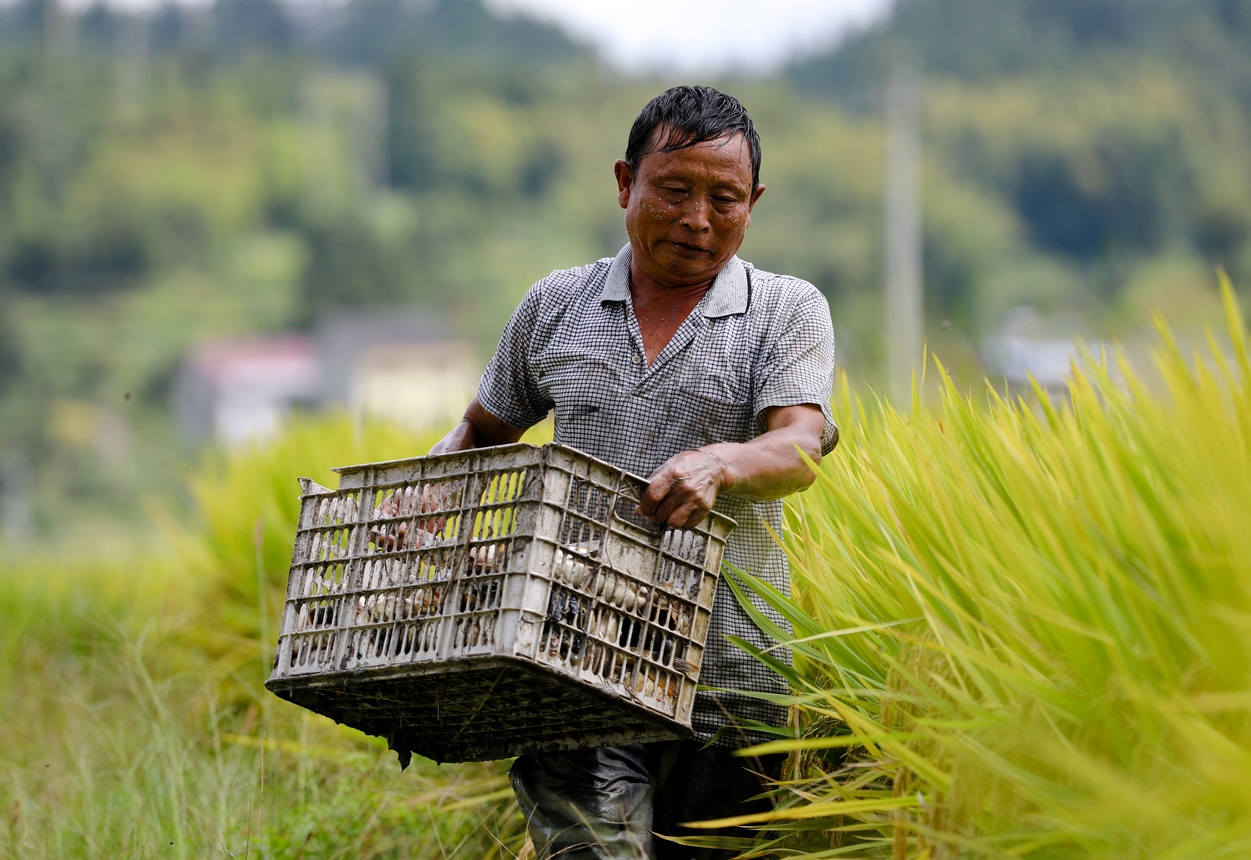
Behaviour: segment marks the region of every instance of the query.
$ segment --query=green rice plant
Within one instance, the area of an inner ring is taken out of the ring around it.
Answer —
[[[1246,332],[1231,289],[1223,279],[1231,352],[1210,336],[1207,354],[1181,355],[1163,320],[1152,385],[1115,355],[1089,356],[1074,372],[1067,405],[1055,406],[1041,389],[1032,400],[1006,397],[988,386],[985,399],[962,395],[944,374],[941,403],[902,414],[883,404],[871,409],[840,387],[845,446],[823,463],[816,484],[790,508],[788,545],[796,595],[791,601],[748,576],[726,578],[737,591],[746,585],[767,596],[794,624],[794,702],[802,716],[803,738],[767,746],[803,755],[807,773],[783,786],[780,808],[748,822],[769,829],[753,856],[936,858],[948,857],[1167,858],[1251,857],[1251,433],[1251,376]]]
[[[18,671],[40,671],[60,655],[87,656],[103,648],[115,647],[124,635],[131,635],[154,618],[168,618],[168,608],[179,602],[179,584],[166,576],[166,569],[159,560],[132,550],[113,549],[96,554],[56,547],[12,555],[0,581],[0,694],[0,722],[14,701],[12,691]]]
[[[522,829],[502,763],[443,769],[422,760],[402,773],[383,744],[275,699],[252,679],[241,699],[214,683],[221,674],[214,655],[187,649],[188,629],[215,623],[204,611],[203,591],[190,587],[176,557],[134,549],[91,555],[47,548],[20,556],[5,573],[0,596],[0,820],[0,858],[193,857],[511,858],[521,849]]]
[[[388,423],[356,421],[342,415],[297,421],[275,440],[240,450],[212,452],[188,483],[196,514],[187,521],[158,511],[187,579],[196,584],[199,610],[205,622],[187,627],[188,642],[213,658],[217,683],[234,685],[237,694],[249,699],[264,679],[275,644],[299,510],[299,477],[306,476],[329,487],[338,484],[332,467],[425,454],[438,436],[419,436]]]

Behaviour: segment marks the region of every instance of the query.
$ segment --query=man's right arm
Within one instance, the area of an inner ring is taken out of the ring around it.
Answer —
[[[431,455],[456,452],[471,449],[513,443],[519,441],[526,429],[515,427],[506,423],[486,410],[475,396],[466,410],[461,422],[439,441],[430,451]]]
[[[477,394],[469,404],[461,421],[429,451],[431,455],[449,453],[518,442],[528,427],[542,420],[552,407],[535,388],[530,375],[530,359],[534,334],[542,317],[541,306],[544,280],[531,287],[511,316],[503,331],[496,351],[485,369]],[[500,415],[516,420],[516,424],[507,423]],[[484,404],[484,400],[492,406],[490,411]]]

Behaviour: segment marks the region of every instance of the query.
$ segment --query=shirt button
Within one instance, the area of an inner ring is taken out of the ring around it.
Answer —
[[[641,358],[638,354],[634,354],[631,358],[631,363],[637,366],[641,364]]]

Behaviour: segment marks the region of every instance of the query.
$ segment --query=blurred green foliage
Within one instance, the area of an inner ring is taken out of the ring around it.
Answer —
[[[550,271],[611,254],[626,240],[611,172],[637,109],[671,80],[623,80],[552,28],[519,18],[495,18],[478,3],[353,0],[334,14],[295,16],[275,1],[227,0],[199,8],[170,4],[143,14],[99,6],[73,13],[52,0],[0,3],[0,447],[34,463],[37,534],[49,535],[68,504],[134,514],[144,492],[173,490],[195,455],[170,429],[168,391],[187,349],[212,338],[307,328],[341,307],[414,305],[477,344],[483,360],[525,287]],[[1204,312],[1216,306],[1210,277],[1195,276],[1219,262],[1238,282],[1251,283],[1251,171],[1244,156],[1251,141],[1251,17],[1246,0],[1004,1],[989,12],[968,0],[904,0],[888,21],[773,78],[722,81],[753,111],[764,141],[763,196],[742,254],[761,267],[809,278],[832,300],[841,363],[857,382],[877,383],[884,353],[881,292],[883,151],[881,89],[892,53],[906,53],[926,73],[923,182],[925,269],[929,345],[955,371],[977,372],[977,343],[1013,306],[1032,304],[1087,337],[1130,334],[1145,318],[1144,300]]]
[[[116,856],[323,858],[513,858],[521,848],[523,821],[511,802],[504,762],[442,768],[420,758],[403,774],[382,743],[282,702],[262,690],[259,673],[232,685],[231,654],[189,647],[189,632],[229,622],[203,601],[204,589],[189,579],[184,557],[139,542],[75,555],[61,551],[30,554],[5,570],[5,587],[0,596],[0,780],[0,856],[54,860]]]

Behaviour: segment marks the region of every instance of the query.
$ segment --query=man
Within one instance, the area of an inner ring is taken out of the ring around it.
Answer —
[[[814,478],[804,458],[818,461],[836,445],[837,432],[829,410],[834,353],[828,305],[817,290],[801,280],[758,271],[735,256],[765,187],[759,183],[760,143],[751,119],[735,99],[708,87],[676,87],[655,98],[639,114],[615,173],[630,243],[614,258],[554,273],[533,286],[511,318],[464,419],[431,453],[513,442],[554,408],[556,440],[650,479],[639,513],[677,529],[697,525],[714,507],[737,520],[724,559],[788,590],[786,559],[768,532],[781,530],[781,497],[807,487]],[[734,852],[697,852],[651,835],[695,835],[679,824],[759,809],[743,803],[761,792],[760,771],[773,778],[781,762],[737,759],[732,750],[765,738],[750,727],[785,724],[785,709],[749,695],[710,691],[698,694],[693,718],[696,740],[519,757],[510,773],[540,858],[724,857]],[[703,686],[785,694],[783,680],[727,640],[733,634],[765,648],[771,644],[724,587],[717,596],[700,680]]]

